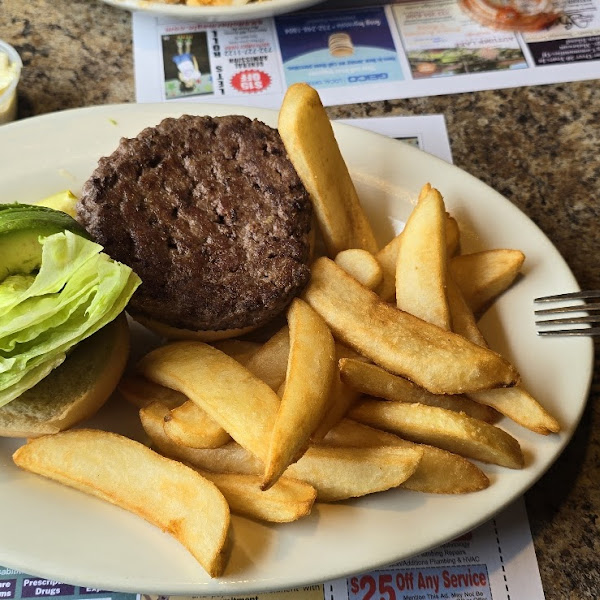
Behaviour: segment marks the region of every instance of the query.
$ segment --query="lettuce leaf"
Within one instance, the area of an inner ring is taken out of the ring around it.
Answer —
[[[0,284],[0,407],[9,402],[44,378],[50,370],[62,362],[70,350],[79,342],[97,331],[118,316],[124,309],[140,282],[139,277],[128,267],[111,259],[101,251],[102,246],[66,231],[43,238],[42,263],[37,275],[10,276]]]
[[[14,275],[5,279],[0,285],[0,316],[4,316],[18,304],[29,297],[36,297],[59,292],[73,274],[87,261],[95,258],[103,250],[101,246],[69,231],[39,239],[42,246],[42,262],[38,274],[33,278],[27,275],[22,276]],[[18,289],[5,291],[4,287],[8,282],[13,284],[9,287]]]

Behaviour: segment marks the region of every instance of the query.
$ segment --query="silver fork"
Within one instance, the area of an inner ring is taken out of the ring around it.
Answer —
[[[588,302],[588,300],[600,299],[600,290],[583,291],[535,298],[534,303],[542,303],[559,302],[558,307],[539,309],[534,311],[535,316],[542,316],[583,312],[588,314],[584,316],[549,318],[536,321],[536,325],[542,326],[591,324],[588,327],[559,329],[554,328],[538,330],[538,335],[545,336],[600,336],[600,326],[595,326],[600,324],[600,302]],[[582,302],[572,304],[573,300]]]

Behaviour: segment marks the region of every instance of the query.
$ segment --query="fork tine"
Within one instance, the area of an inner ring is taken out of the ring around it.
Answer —
[[[594,323],[600,323],[600,315],[591,315],[590,316],[576,317],[574,318],[570,317],[539,320],[534,323],[537,325],[543,325],[566,324],[571,324]]]
[[[552,330],[538,331],[538,336],[600,336],[600,327],[590,327],[592,328],[574,329]]]
[[[562,294],[539,297],[534,299],[534,302],[545,302],[565,300],[574,299],[581,299],[600,298],[600,290],[589,290],[585,291],[582,291]]]
[[[534,310],[535,316],[569,313],[589,313],[585,316],[581,316],[543,319],[535,321],[536,326],[544,326],[592,324],[588,327],[564,329],[551,328],[538,330],[538,336],[600,336],[600,314],[591,314],[600,310],[600,302],[586,302],[586,300],[600,298],[600,290],[587,290],[583,291],[534,298],[534,303],[561,302],[572,300],[584,300],[577,304],[569,303],[550,308]]]
[[[600,310],[600,303],[591,303],[589,304],[584,304],[574,305],[552,308],[535,310],[534,314],[538,315],[555,314],[571,312],[586,312],[591,311]]]

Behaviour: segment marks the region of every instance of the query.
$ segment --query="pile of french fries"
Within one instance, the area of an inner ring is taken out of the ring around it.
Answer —
[[[29,441],[13,455],[17,465],[57,480],[124,507],[158,525],[183,543],[212,577],[221,576],[227,560],[230,512],[279,524],[308,516],[315,502],[336,502],[401,486],[419,493],[471,493],[489,486],[485,463],[519,470],[525,464],[518,440],[495,424],[502,415],[535,432],[545,434],[560,431],[558,422],[520,385],[516,368],[487,346],[476,319],[518,276],[524,257],[519,250],[497,249],[460,256],[460,231],[456,220],[448,215],[440,192],[425,184],[402,233],[379,250],[317,93],[306,84],[291,85],[281,108],[278,127],[290,157],[313,200],[325,252],[313,260],[311,280],[300,297],[294,299],[287,310],[285,324],[265,342],[236,338],[211,344],[195,341],[170,341],[148,353],[120,383],[120,394],[136,405],[153,449],[118,435],[96,430],[74,430]]]

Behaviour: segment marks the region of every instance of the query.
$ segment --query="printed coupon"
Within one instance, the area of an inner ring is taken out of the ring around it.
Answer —
[[[527,63],[514,33],[491,30],[481,26],[468,18],[461,10],[454,0],[441,0],[435,3],[427,2],[411,2],[395,5],[393,9],[411,68],[412,76],[417,79],[494,71],[520,69],[527,68]]]
[[[313,86],[322,88],[395,81],[402,81],[403,75],[386,15],[382,7],[346,11],[300,14],[275,18],[287,86],[297,82],[306,82]]]
[[[271,21],[259,20],[231,23],[215,28],[209,24],[166,25],[161,32],[161,43],[163,74],[163,100],[197,97],[249,96],[259,94],[282,93],[282,85],[276,56],[277,46]]]

